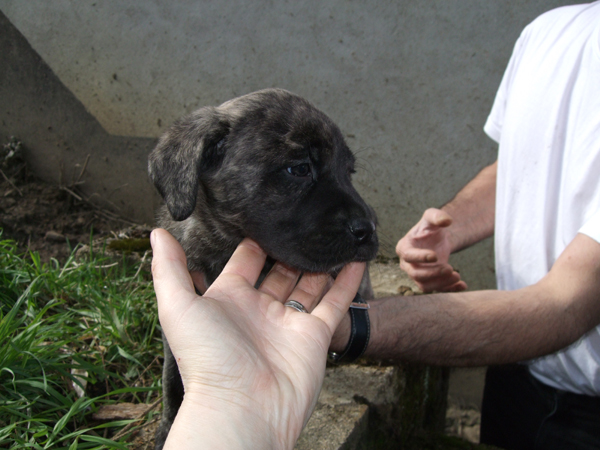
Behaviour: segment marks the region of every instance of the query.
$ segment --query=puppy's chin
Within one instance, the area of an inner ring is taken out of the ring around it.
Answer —
[[[347,264],[351,262],[368,262],[376,257],[378,249],[378,243],[375,238],[371,243],[362,245],[354,249],[346,249],[342,251],[332,253],[315,250],[312,254],[307,255],[302,252],[294,252],[287,249],[283,252],[279,252],[275,250],[267,252],[271,258],[300,271],[304,272],[319,273],[337,273]]]

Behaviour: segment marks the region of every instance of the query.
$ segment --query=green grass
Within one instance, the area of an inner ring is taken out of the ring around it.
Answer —
[[[162,351],[153,287],[147,270],[125,260],[116,262],[98,254],[82,259],[73,255],[62,264],[55,260],[42,264],[37,253],[19,255],[15,242],[0,239],[0,448],[69,449],[114,448],[127,449],[127,432],[121,439],[113,437],[132,420],[101,423],[92,419],[92,415],[102,405],[126,402],[151,404],[160,397],[160,363],[157,357]],[[75,390],[74,384],[82,386],[85,379],[85,393],[81,398]]]

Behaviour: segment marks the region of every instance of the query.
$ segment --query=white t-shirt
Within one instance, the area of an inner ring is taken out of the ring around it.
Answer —
[[[600,0],[590,4],[562,7],[542,15],[525,29],[517,42],[484,129],[489,136],[499,143],[495,236],[496,267],[498,290],[514,290],[536,283],[547,273],[557,258],[578,233],[584,233],[600,243]],[[600,395],[600,325],[571,346],[559,352],[530,362],[530,372],[541,381],[558,389],[591,395]]]

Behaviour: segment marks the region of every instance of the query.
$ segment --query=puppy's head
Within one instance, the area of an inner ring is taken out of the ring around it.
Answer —
[[[229,252],[244,237],[253,238],[273,258],[305,271],[329,271],[351,261],[368,261],[376,255],[378,245],[375,229],[375,216],[350,183],[356,160],[345,142],[339,129],[326,115],[298,96],[279,89],[268,89],[234,99],[216,107],[203,108],[176,122],[162,137],[149,159],[149,174],[163,197],[174,223],[160,223],[171,230],[183,245],[189,258],[200,258],[216,245]]]

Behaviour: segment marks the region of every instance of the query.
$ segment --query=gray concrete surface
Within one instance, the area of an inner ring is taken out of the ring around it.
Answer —
[[[369,1],[342,0],[320,1],[205,1],[129,0],[100,2],[73,0],[0,0],[0,8],[77,100],[96,121],[93,134],[155,139],[174,119],[200,106],[214,104],[257,89],[274,86],[286,88],[308,98],[337,121],[359,158],[361,169],[355,178],[357,187],[378,212],[384,254],[392,255],[395,242],[413,225],[426,207],[442,205],[481,168],[495,159],[495,146],[481,131],[514,43],[523,27],[539,13],[570,2],[555,0],[499,0]],[[455,263],[472,288],[493,286],[492,242],[487,242],[457,256]],[[117,166],[95,165],[98,176],[127,166],[130,184],[142,179],[142,162],[131,165],[126,148],[109,157]],[[140,208],[140,197],[132,197],[130,216],[139,220],[151,220],[150,207]],[[26,111],[11,108],[21,121],[27,120]],[[69,125],[77,135],[80,121]],[[17,130],[25,140],[25,126]],[[139,161],[142,147],[133,158]],[[3,135],[13,133],[4,126]]]
[[[368,406],[363,404],[343,404],[339,405],[323,403],[318,403],[306,426],[303,430],[295,446],[295,450],[356,450],[362,442],[367,431],[368,423]]]
[[[125,137],[110,135],[86,109],[84,105],[67,89],[5,16],[0,11],[0,143],[5,144],[13,135],[23,142],[25,155],[33,171],[43,179],[58,185],[102,208],[111,210],[126,218],[151,221],[159,199],[146,175],[147,155],[156,143],[154,138]]]
[[[468,368],[453,368],[450,373],[449,382],[449,402],[467,408],[473,408],[479,411],[481,410],[485,380],[485,374],[488,367],[472,367]]]

